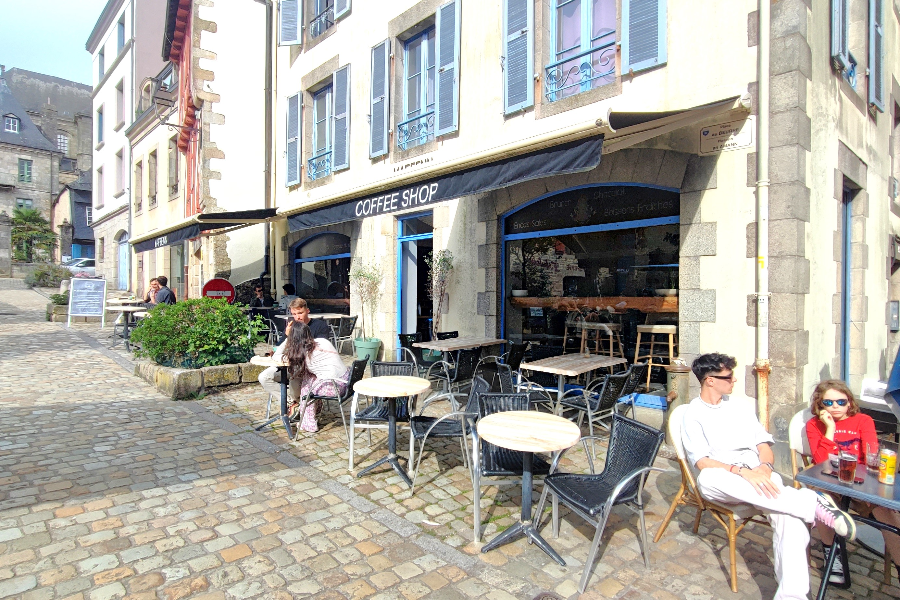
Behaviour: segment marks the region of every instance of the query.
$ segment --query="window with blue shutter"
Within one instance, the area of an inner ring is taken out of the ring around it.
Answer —
[[[302,7],[301,0],[281,0],[280,4],[279,41],[279,45],[296,45],[302,43],[302,30],[301,21]]]
[[[839,70],[843,71],[850,68],[849,47],[848,39],[849,31],[849,0],[831,0],[832,15],[831,18],[831,53],[834,66]]]
[[[311,0],[314,4],[315,17],[309,22],[309,34],[311,38],[315,38],[321,35],[334,25],[335,17],[335,7],[334,0]]]
[[[349,168],[350,92],[350,64],[335,71],[332,78],[333,96],[333,123],[333,170],[340,170]]]
[[[369,155],[371,159],[388,154],[389,102],[389,88],[388,81],[390,70],[390,40],[386,40],[372,49],[370,112],[370,146]]]
[[[434,28],[430,28],[407,41],[404,46],[403,119],[397,126],[397,145],[399,149],[405,150],[422,144],[434,138],[435,124],[435,103],[436,37]]]
[[[312,181],[331,174],[332,169],[333,97],[333,86],[329,85],[313,95],[313,111],[312,156],[307,162],[307,178]]]
[[[503,20],[504,42],[504,110],[508,114],[534,105],[533,64],[533,0],[504,0]]]
[[[438,7],[436,19],[436,38],[437,68],[435,89],[436,101],[436,128],[435,135],[439,136],[457,131],[458,125],[459,80],[458,80],[460,45],[460,0],[453,0]]]
[[[341,17],[349,11],[351,6],[351,0],[334,0],[334,18],[337,19]]]
[[[667,7],[666,0],[623,0],[622,5],[623,9],[622,20],[623,27],[622,42],[622,73],[635,72],[664,64],[667,59]]]
[[[869,62],[868,98],[870,104],[882,113],[885,109],[884,86],[884,51],[883,47],[884,33],[884,17],[883,0],[869,0]]]
[[[551,30],[552,62],[545,67],[545,95],[550,102],[614,82],[616,75],[616,23],[617,13],[616,0],[553,0],[551,15]],[[629,0],[623,0],[624,5]]]
[[[286,178],[285,186],[290,186],[300,184],[300,110],[300,95],[298,94],[287,98],[286,153],[285,151],[286,162],[285,166]]]

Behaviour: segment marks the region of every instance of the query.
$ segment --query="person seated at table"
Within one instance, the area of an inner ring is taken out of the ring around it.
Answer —
[[[295,285],[288,283],[282,286],[284,294],[278,301],[279,308],[286,313],[289,309],[290,302],[297,298]]]
[[[168,279],[165,275],[161,275],[156,278],[160,288],[157,290],[155,299],[157,304],[176,304],[176,297],[173,291],[167,287]]]
[[[294,420],[301,416],[299,411],[303,410],[300,427],[303,431],[314,432],[318,431],[317,416],[321,409],[321,401],[307,404],[304,409],[303,402],[310,393],[331,396],[342,395],[346,390],[350,369],[343,362],[339,354],[329,340],[322,338],[314,338],[310,328],[302,321],[289,322],[286,328],[286,339],[277,349],[272,358],[277,361],[284,361],[288,362],[289,392],[289,417]],[[269,367],[260,374],[258,379],[264,390],[271,394],[280,394],[280,375],[276,367]]]
[[[158,279],[155,277],[150,280],[149,287],[142,301],[148,306],[146,307],[151,308],[157,304],[156,295],[160,287]]]
[[[306,300],[298,297],[291,301],[289,305],[289,309],[292,319],[288,321],[300,322],[309,327],[314,338],[330,339],[332,334],[331,329],[324,319],[310,317],[310,312]]]
[[[697,485],[702,496],[710,501],[725,504],[748,503],[763,512],[774,530],[773,541],[775,575],[778,585],[774,599],[806,599],[809,588],[809,571],[807,552],[810,536],[806,524],[822,523],[849,541],[855,540],[856,528],[853,519],[846,513],[840,510],[830,497],[807,488],[799,489],[784,486],[780,477],[774,470],[773,438],[758,421],[752,404],[730,397],[736,380],[733,372],[738,362],[732,357],[717,352],[698,356],[690,368],[701,384],[700,396],[691,401],[684,415],[682,439],[689,463],[698,469]]]
[[[853,393],[842,380],[824,380],[817,385],[811,397],[810,407],[814,416],[805,425],[814,464],[829,461],[831,455],[837,455],[841,452],[848,452],[856,456],[860,464],[865,464],[867,450],[875,452],[879,444],[873,419],[862,413]],[[872,514],[877,520],[900,528],[900,512],[863,502],[853,501],[852,508],[862,515]],[[889,532],[882,532],[886,549],[895,565],[900,563],[900,536]],[[834,535],[831,529],[816,526],[826,555],[830,552]],[[841,560],[836,560],[829,575],[829,582],[839,584],[845,583],[845,579]],[[835,495],[838,502],[840,497]]]
[[[251,301],[249,305],[252,308],[266,308],[273,307],[275,303],[274,299],[265,291],[262,285],[256,285],[254,289],[255,297]]]

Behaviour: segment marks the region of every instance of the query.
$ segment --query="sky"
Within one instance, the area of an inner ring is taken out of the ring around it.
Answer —
[[[91,84],[91,56],[85,49],[86,41],[108,0],[0,0],[3,15],[0,19],[0,62],[8,69],[15,67],[75,81],[80,83]]]

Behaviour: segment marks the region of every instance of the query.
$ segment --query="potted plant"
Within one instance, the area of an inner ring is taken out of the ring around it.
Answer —
[[[429,297],[434,301],[437,297],[437,303],[434,307],[432,326],[432,339],[437,339],[436,333],[440,330],[442,316],[447,298],[447,291],[449,284],[449,279],[453,269],[453,254],[448,250],[444,249],[433,253],[425,259],[428,268],[431,285],[429,289]]]
[[[383,274],[379,265],[358,260],[350,270],[349,277],[351,288],[351,293],[358,297],[362,305],[362,325],[363,337],[354,340],[354,345],[358,359],[373,360],[377,358],[381,342],[378,337],[367,337],[367,324],[371,322],[370,328],[374,336],[375,314],[380,296],[380,289],[383,278]],[[370,319],[366,319],[367,309],[369,313]]]

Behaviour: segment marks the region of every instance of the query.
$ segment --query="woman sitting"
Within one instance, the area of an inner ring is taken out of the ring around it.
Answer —
[[[287,370],[290,383],[290,394],[294,402],[289,408],[290,419],[297,419],[303,409],[300,427],[303,431],[314,432],[318,430],[316,417],[321,408],[321,401],[307,403],[308,396],[312,394],[330,396],[338,396],[346,392],[349,375],[349,368],[345,366],[338,352],[328,340],[320,338],[314,339],[307,325],[301,322],[289,322],[286,328],[286,338],[273,358],[278,360],[281,354],[289,365]]]
[[[829,460],[829,455],[837,455],[841,452],[847,452],[857,456],[860,464],[866,464],[866,453],[878,451],[878,442],[874,422],[868,415],[862,414],[853,394],[844,382],[839,380],[825,380],[818,384],[811,397],[811,410],[814,416],[806,423],[806,431],[815,464]],[[900,528],[900,513],[887,508],[854,501],[853,507],[859,514],[872,514],[877,520]],[[900,561],[900,536],[883,531],[886,549],[895,565]],[[834,535],[833,530],[816,525],[827,557]],[[836,560],[829,576],[829,582],[840,584],[845,582],[841,561]]]

